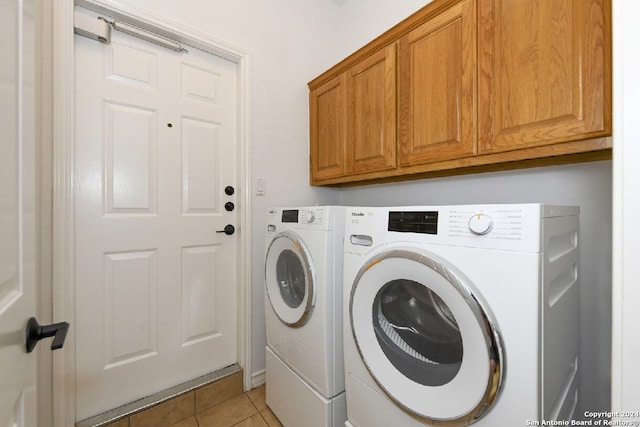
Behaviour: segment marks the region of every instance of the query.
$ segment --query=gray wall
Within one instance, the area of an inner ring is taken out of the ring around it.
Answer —
[[[581,320],[579,365],[581,370],[579,394],[580,398],[578,414],[582,414],[584,410],[599,411],[610,409],[611,317],[612,183],[611,161],[599,162],[482,174],[353,188],[341,190],[340,199],[342,204],[372,206],[461,204],[482,203],[522,203],[526,202],[577,205],[581,207],[579,244],[580,256],[579,272],[581,305],[580,312]],[[517,301],[513,304],[527,304],[527,301]]]

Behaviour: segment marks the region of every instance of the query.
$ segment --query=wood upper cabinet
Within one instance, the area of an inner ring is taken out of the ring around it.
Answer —
[[[476,147],[476,13],[474,0],[464,0],[427,21],[401,38],[399,44],[399,163],[404,167],[475,155]]]
[[[310,149],[311,183],[346,175],[380,171],[396,168],[396,45],[392,44],[359,62],[345,72],[310,91]]]
[[[346,75],[342,74],[330,80],[310,92],[309,100],[310,118],[310,166],[312,182],[343,176],[345,172],[346,129]]]
[[[360,181],[401,180],[408,176],[438,176],[461,173],[611,158],[611,0],[433,0],[421,9],[309,83],[310,93],[310,145],[311,183],[315,185],[343,184]]]
[[[347,173],[359,173],[379,171],[396,168],[396,44],[391,45],[373,54],[355,65],[346,72],[347,86]]]
[[[611,99],[610,0],[478,0],[479,32],[478,38],[479,64],[479,154],[542,146],[611,134]]]

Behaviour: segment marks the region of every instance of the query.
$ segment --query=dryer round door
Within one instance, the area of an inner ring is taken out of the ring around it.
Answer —
[[[282,322],[291,327],[299,327],[305,324],[309,317],[313,306],[315,293],[314,284],[314,271],[310,254],[306,246],[296,233],[285,231],[275,235],[267,250],[265,265],[265,281],[267,294],[271,305],[275,313]]]
[[[480,419],[491,407],[500,392],[504,370],[501,338],[492,316],[473,285],[462,273],[445,261],[430,253],[414,248],[402,248],[384,252],[368,260],[357,274],[352,287],[350,301],[350,317],[353,335],[363,361],[376,381],[396,403],[411,413],[430,422],[455,425],[468,425]]]

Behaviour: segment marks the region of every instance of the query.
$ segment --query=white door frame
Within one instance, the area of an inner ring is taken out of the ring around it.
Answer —
[[[612,4],[613,14],[613,70],[614,94],[613,113],[614,123],[613,172],[613,272],[612,295],[612,363],[611,408],[614,412],[639,410],[638,401],[640,394],[640,368],[636,362],[640,346],[635,328],[640,320],[640,312],[636,309],[640,303],[640,290],[637,285],[640,269],[636,259],[640,253],[638,215],[640,211],[640,199],[634,185],[640,176],[637,164],[640,154],[638,139],[640,135],[640,125],[637,119],[640,108],[638,97],[640,86],[637,79],[640,64],[634,42],[640,34],[637,21],[640,16],[640,8],[637,2],[614,0]],[[626,422],[633,419],[612,417]]]
[[[55,53],[53,61],[53,286],[53,319],[66,319],[71,325],[64,350],[53,354],[53,427],[75,425],[75,335],[73,326],[75,321],[74,244],[74,187],[73,183],[74,157],[74,0],[56,0],[53,4],[53,49]],[[240,236],[238,331],[238,347],[239,363],[244,369],[244,390],[251,389],[251,281],[251,226],[250,109],[250,56],[247,52],[181,26],[129,5],[120,5],[117,0],[75,0],[76,4],[113,17],[149,28],[160,34],[237,63],[239,72],[239,117],[238,126],[239,148],[239,194],[241,206],[239,218]]]

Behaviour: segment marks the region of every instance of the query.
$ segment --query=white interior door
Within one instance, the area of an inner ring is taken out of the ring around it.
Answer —
[[[75,191],[76,375],[76,420],[81,420],[237,362],[238,250],[238,194],[227,194],[227,187],[238,188],[237,64],[190,47],[188,52],[175,52],[122,33],[112,32],[112,41],[106,45],[77,35],[75,39]],[[219,232],[229,225],[237,226],[232,235]]]
[[[28,354],[25,349],[25,331],[28,318],[35,315],[35,273],[36,269],[35,230],[35,207],[34,128],[35,124],[34,81],[34,25],[35,3],[30,0],[2,0],[0,4],[0,127],[2,134],[0,141],[0,427],[35,426],[37,418],[36,395],[36,352]]]

